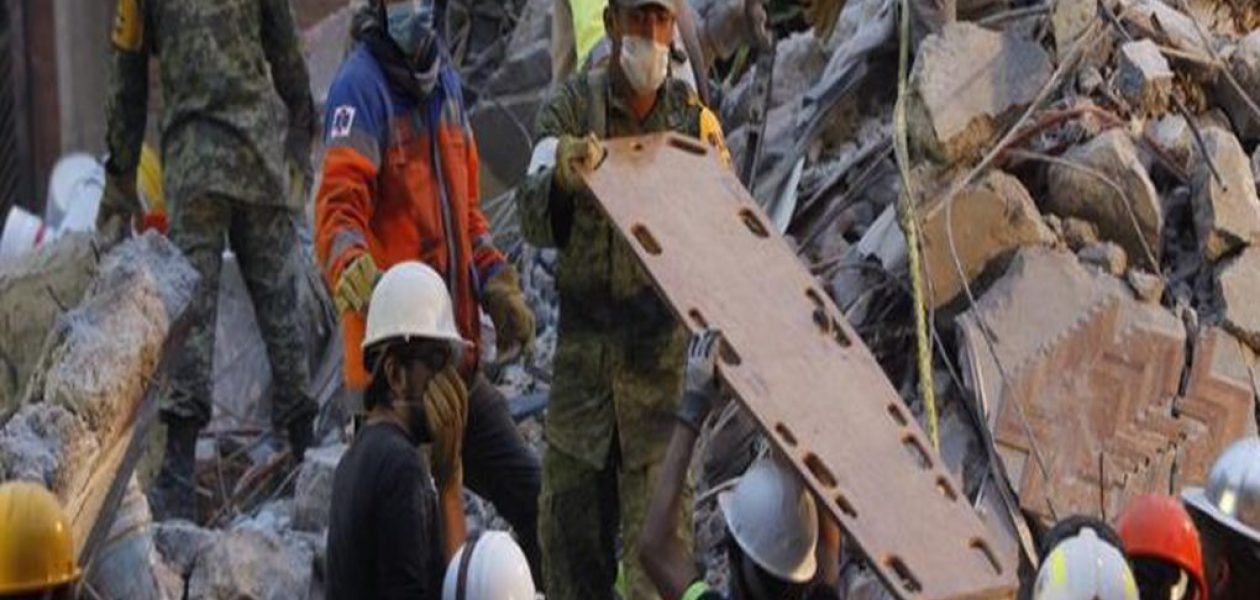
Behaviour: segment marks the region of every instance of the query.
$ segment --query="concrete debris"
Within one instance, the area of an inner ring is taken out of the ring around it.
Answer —
[[[340,459],[347,447],[341,443],[313,450],[308,452],[297,476],[294,503],[293,527],[299,531],[320,532],[328,527],[334,474]]]
[[[1260,295],[1260,248],[1250,247],[1219,269],[1219,282],[1221,298],[1224,305],[1224,327],[1232,334],[1255,350],[1260,351],[1260,303],[1256,302]]]
[[[1046,52],[1037,44],[1014,35],[997,33],[969,23],[950,23],[939,34],[930,36],[921,44],[910,79],[911,103],[909,122],[912,143],[935,160],[952,163],[972,158],[994,138],[1007,116],[1031,103],[1051,75],[1052,65]]]
[[[1119,65],[1116,73],[1117,79],[1117,87],[1124,98],[1134,108],[1144,114],[1159,114],[1167,109],[1173,86],[1173,73],[1168,62],[1161,53],[1157,45],[1149,39],[1123,44],[1119,50]]]
[[[1185,171],[1189,171],[1193,159],[1198,155],[1198,150],[1190,124],[1185,117],[1175,114],[1169,114],[1148,124],[1147,135],[1180,168]],[[1157,164],[1152,157],[1146,164]]]
[[[169,520],[154,524],[153,535],[155,546],[163,562],[182,577],[189,576],[201,555],[215,543],[222,533],[218,531],[206,529],[189,522],[180,520]]]
[[[137,481],[133,475],[113,523],[110,534],[110,542],[91,565],[86,577],[94,592],[102,598],[124,600],[177,600],[183,596],[182,579],[176,583],[161,572],[164,566],[155,548],[152,530],[152,518],[147,500]]]
[[[1128,263],[1128,258],[1123,248],[1112,242],[1101,242],[1084,247],[1077,254],[1082,263],[1095,266],[1114,276],[1120,276],[1125,273]]]
[[[69,234],[24,255],[0,270],[0,414],[16,407],[23,387],[33,372],[48,332],[59,315],[78,304],[97,266],[91,234]]]
[[[239,529],[226,532],[215,539],[197,561],[188,582],[188,597],[211,600],[236,600],[242,598],[252,598],[258,600],[287,600],[308,597],[312,586],[314,555],[310,548],[303,544],[286,544],[278,535],[253,529]]]
[[[1209,465],[1199,462],[1200,456],[1216,456],[1228,441],[1256,430],[1249,384],[1221,370],[1213,360],[1214,346],[1197,348],[1184,395],[1179,394],[1186,357],[1186,331],[1181,321],[1160,307],[1138,302],[1120,282],[1104,273],[1088,273],[1068,254],[1034,248],[1023,249],[1004,278],[993,286],[972,311],[961,317],[961,358],[969,384],[986,398],[998,450],[1024,508],[1049,523],[1053,514],[1117,514],[1132,495],[1166,490],[1174,473],[1178,484],[1204,480]],[[1103,461],[1103,507],[1099,506],[1099,456]],[[991,328],[992,354],[980,327]],[[1037,315],[1037,326],[1029,326],[1028,315]]]
[[[1143,34],[1147,34],[1158,42],[1168,45],[1185,52],[1197,62],[1211,62],[1211,53],[1204,43],[1203,39],[1194,21],[1187,15],[1173,8],[1162,0],[1137,0],[1127,6],[1124,12],[1125,18],[1136,24]]]
[[[1073,148],[1063,157],[1071,166],[1056,164],[1049,168],[1046,206],[1050,211],[1065,217],[1077,217],[1095,223],[1102,238],[1118,243],[1135,263],[1151,269],[1158,269],[1164,217],[1159,195],[1147,171],[1138,158],[1136,149],[1128,133],[1118,128],[1106,132],[1084,145]]]
[[[1031,197],[1018,179],[999,171],[991,171],[981,180],[955,196],[951,208],[941,201],[923,211],[922,244],[924,256],[924,268],[932,306],[938,308],[954,300],[963,290],[963,282],[958,273],[960,266],[968,283],[972,282],[998,259],[1025,245],[1050,245],[1055,238],[1042,220]]]
[[[1152,304],[1158,304],[1162,298],[1166,285],[1163,279],[1156,275],[1139,269],[1130,269],[1126,275],[1126,280],[1138,298],[1143,301]]]
[[[1250,162],[1238,140],[1228,131],[1215,127],[1208,127],[1202,131],[1208,157],[1199,161],[1192,180],[1193,202],[1197,233],[1205,255],[1211,262],[1231,252],[1260,238],[1260,206]],[[1210,169],[1209,160],[1224,180],[1218,182]]]
[[[1260,30],[1256,30],[1241,40],[1229,58],[1229,70],[1242,89],[1247,91],[1249,98],[1244,98],[1225,77],[1221,77],[1217,84],[1217,97],[1222,108],[1228,113],[1238,137],[1247,142],[1253,142],[1260,139],[1260,118],[1251,106],[1260,103]]]
[[[1063,235],[1068,247],[1074,251],[1079,251],[1085,247],[1099,242],[1098,227],[1091,222],[1073,217],[1062,218]]]
[[[98,450],[98,445],[82,422],[64,407],[46,403],[38,403],[25,406],[18,410],[0,430],[0,480],[24,480],[42,483],[60,496],[69,492],[71,474],[81,472],[83,463]]]

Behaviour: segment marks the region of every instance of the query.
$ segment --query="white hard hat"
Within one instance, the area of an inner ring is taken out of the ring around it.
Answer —
[[[817,514],[814,501],[798,476],[771,457],[764,457],[750,466],[733,490],[719,495],[719,501],[729,530],[742,551],[767,573],[786,582],[803,583],[813,578],[817,567],[815,553],[818,535]]]
[[[442,591],[442,600],[535,600],[536,592],[527,561],[521,549],[506,532],[490,531],[470,537],[455,555],[446,571]]]
[[[366,350],[379,343],[393,340],[428,339],[449,341],[457,355],[470,344],[461,337],[456,327],[451,300],[444,281],[439,274],[430,267],[420,262],[410,261],[396,264],[384,274],[374,288],[369,305],[362,348]]]
[[[1181,498],[1192,507],[1254,543],[1260,545],[1260,438],[1252,436],[1237,441],[1230,445],[1215,462],[1210,472],[1206,488],[1191,487],[1183,491]]]
[[[1136,582],[1125,558],[1119,549],[1099,538],[1094,529],[1086,527],[1074,536],[1063,541],[1053,549],[1040,567],[1033,593],[1033,600],[1138,600],[1139,596]]]

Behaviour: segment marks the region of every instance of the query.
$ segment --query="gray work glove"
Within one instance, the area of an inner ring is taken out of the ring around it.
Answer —
[[[681,422],[698,432],[710,412],[719,394],[716,376],[716,362],[721,340],[721,331],[714,329],[706,329],[692,338],[688,351],[687,358],[685,391],[682,404],[677,416]]]

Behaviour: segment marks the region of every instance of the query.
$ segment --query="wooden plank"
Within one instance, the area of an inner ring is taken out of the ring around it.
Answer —
[[[607,156],[585,179],[605,212],[628,240],[666,301],[693,332],[708,325],[722,329],[725,339],[719,370],[723,379],[866,555],[890,589],[903,599],[1012,598],[1016,588],[1015,565],[1003,565],[989,534],[868,349],[783,240],[734,175],[705,146],[687,137],[664,134],[606,142]]]

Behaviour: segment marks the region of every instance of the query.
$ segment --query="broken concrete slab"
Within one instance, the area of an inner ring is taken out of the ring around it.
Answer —
[[[1209,159],[1224,180],[1218,183],[1208,163],[1200,157],[1192,178],[1192,199],[1197,235],[1207,260],[1214,261],[1231,252],[1260,238],[1260,199],[1257,194],[1250,162],[1237,138],[1227,131],[1216,127],[1207,127],[1202,134]]]
[[[1085,264],[1095,266],[1110,274],[1118,277],[1124,274],[1128,265],[1128,257],[1122,248],[1113,242],[1102,242],[1085,246],[1078,253],[1078,258]]]
[[[1173,8],[1161,0],[1135,0],[1122,11],[1122,18],[1136,25],[1141,33],[1148,34],[1157,41],[1188,53],[1199,64],[1212,62],[1212,55],[1205,46],[1194,21],[1187,15]]]
[[[1251,102],[1260,106],[1260,30],[1256,30],[1245,37],[1239,42],[1229,59],[1229,70],[1243,90],[1247,91]],[[1250,142],[1260,140],[1260,119],[1248,104],[1247,100],[1222,75],[1217,82],[1217,99],[1220,105],[1227,113],[1234,126],[1234,130],[1242,140]]]
[[[23,387],[33,372],[48,332],[58,316],[79,303],[96,268],[96,258],[92,236],[85,233],[72,233],[42,246],[0,269],[0,414],[16,407]]]
[[[1205,480],[1211,463],[1196,457],[1213,453],[1249,429],[1254,432],[1253,403],[1245,384],[1219,372],[1208,352],[1196,351],[1185,396],[1178,396],[1186,362],[1186,330],[1180,320],[1158,306],[1141,303],[1113,276],[1086,271],[1070,254],[1035,248],[1022,249],[1004,278],[993,285],[972,311],[959,318],[961,359],[967,382],[987,403],[998,451],[1024,508],[1048,524],[1055,513],[1100,515],[1100,485],[1106,515],[1115,515],[1133,495],[1167,489],[1175,475],[1175,487]],[[982,337],[981,322],[992,330],[992,351]],[[1105,468],[1099,480],[1099,457]]]
[[[954,196],[952,209],[943,202],[937,202],[922,212],[922,234],[923,264],[930,292],[929,299],[932,307],[938,308],[955,300],[963,290],[964,281],[959,277],[957,259],[969,284],[999,259],[1008,255],[1016,248],[1027,245],[1051,245],[1055,237],[1042,220],[1033,200],[1020,181],[1004,172],[993,170],[979,181]],[[949,229],[952,224],[953,243],[951,247]]]
[[[1191,126],[1185,117],[1177,114],[1170,114],[1148,124],[1146,131],[1149,138],[1180,168],[1184,171],[1190,171],[1191,162],[1196,156],[1198,151]],[[1148,164],[1157,164],[1153,156]]]
[[[167,520],[154,524],[154,539],[155,547],[165,563],[184,578],[189,576],[201,554],[213,545],[222,532],[215,530],[206,529],[184,520]]]
[[[1158,269],[1164,217],[1159,195],[1139,157],[1135,146],[1128,133],[1120,129],[1111,129],[1084,144],[1071,149],[1063,158],[1075,166],[1053,165],[1048,170],[1048,191],[1045,208],[1061,216],[1081,218],[1095,223],[1102,238],[1119,243],[1134,263],[1150,269]]]
[[[1156,275],[1140,269],[1130,269],[1126,275],[1126,281],[1139,299],[1150,304],[1158,304],[1162,298],[1166,285],[1163,279]]]
[[[953,163],[975,157],[996,134],[1007,117],[1032,102],[1051,74],[1052,65],[1049,57],[1040,45],[1012,34],[997,33],[970,23],[947,24],[940,33],[927,37],[920,46],[910,78],[909,124],[912,144],[920,151],[941,162]]]
[[[1224,317],[1223,324],[1225,329],[1255,350],[1260,351],[1260,302],[1256,302],[1260,295],[1260,248],[1250,246],[1238,256],[1220,267],[1218,274],[1221,300],[1224,308]]]
[[[204,552],[197,561],[188,582],[188,597],[212,600],[235,600],[239,598],[252,598],[258,600],[285,600],[308,597],[312,583],[314,554],[304,544],[286,544],[279,536],[252,529],[231,530],[218,537]]]
[[[334,475],[341,457],[347,449],[344,444],[336,444],[308,451],[297,476],[294,501],[293,528],[301,531],[320,532],[328,527]]]
[[[1120,47],[1118,65],[1116,73],[1116,86],[1122,96],[1135,110],[1144,115],[1159,114],[1167,110],[1173,87],[1173,73],[1168,62],[1161,53],[1157,45],[1149,39],[1143,39],[1139,41],[1125,43]]]

